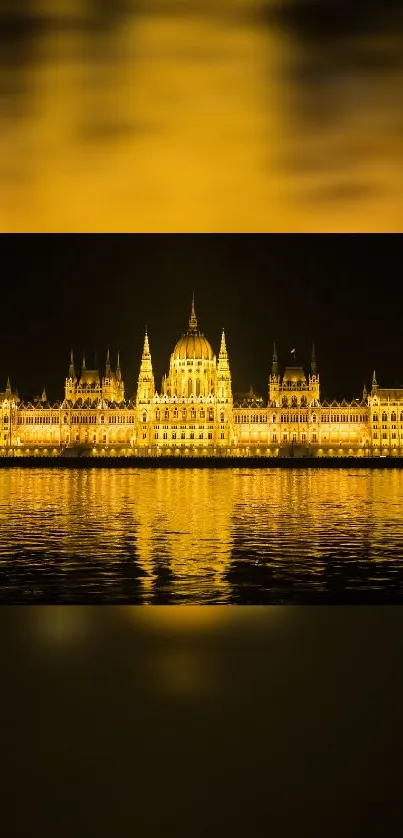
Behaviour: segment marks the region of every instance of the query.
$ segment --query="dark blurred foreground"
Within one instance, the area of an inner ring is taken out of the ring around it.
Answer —
[[[402,229],[402,129],[403,17],[401,3],[392,0],[142,0],[3,0],[0,17],[0,229],[10,231],[217,231],[313,231],[334,230],[397,231]]]
[[[402,698],[403,611],[395,608],[177,608],[53,607],[1,609],[2,711],[1,749],[4,763],[2,817],[2,835],[118,835],[125,831],[148,836],[252,835],[357,836],[372,834],[393,835],[396,816],[400,819],[402,740],[401,710]]]

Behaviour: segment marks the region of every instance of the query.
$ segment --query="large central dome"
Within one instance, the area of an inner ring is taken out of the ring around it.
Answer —
[[[194,305],[194,300],[192,300],[192,307],[187,334],[182,336],[178,341],[173,352],[173,360],[213,360],[213,351],[211,345],[198,328]]]

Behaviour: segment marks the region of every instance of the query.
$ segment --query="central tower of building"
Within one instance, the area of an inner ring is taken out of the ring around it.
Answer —
[[[187,333],[183,335],[178,341],[171,356],[168,376],[164,376],[162,386],[162,395],[166,395],[170,398],[175,397],[205,397],[214,395],[216,374],[216,358],[210,344],[198,327],[193,298]]]

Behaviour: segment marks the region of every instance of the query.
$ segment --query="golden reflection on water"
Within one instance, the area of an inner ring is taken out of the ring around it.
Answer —
[[[372,36],[364,31],[352,38],[347,33],[341,45],[309,41],[297,27],[270,16],[270,10],[283,8],[278,0],[216,0],[212,3],[118,0],[110,7],[100,2],[65,2],[56,6],[43,0],[28,0],[26,12],[42,11],[41,22],[27,25],[11,37],[1,67],[0,121],[0,229],[7,231],[197,231],[401,230],[402,224],[402,125],[400,111],[402,80],[400,27],[391,21]]]
[[[59,470],[12,469],[0,471],[0,591],[3,601],[91,602],[102,601],[171,605],[321,601],[347,601],[349,596],[403,597],[403,472],[396,470],[379,471],[234,469],[222,470],[121,470],[117,469]],[[160,610],[159,626],[190,630],[227,621],[227,609],[174,611]],[[146,625],[150,618],[146,612],[134,618]],[[129,607],[128,618],[135,617]]]

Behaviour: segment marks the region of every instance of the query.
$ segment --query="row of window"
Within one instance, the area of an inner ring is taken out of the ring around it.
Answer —
[[[266,423],[268,422],[267,414],[240,414],[242,415],[235,414],[234,418],[234,422],[238,424],[243,423],[243,424]]]
[[[20,425],[25,424],[29,425],[38,424],[59,424],[60,420],[59,414],[52,414],[54,415],[45,414],[31,415],[17,414],[17,424]]]
[[[393,439],[397,439],[398,435],[394,430],[391,434],[391,438]],[[386,431],[382,431],[382,439],[387,439],[388,435]],[[376,430],[373,434],[373,439],[378,439],[378,433]],[[403,440],[403,431],[402,432],[401,430],[400,435]]]
[[[213,432],[208,432],[206,437],[202,431],[196,436],[194,432],[190,432],[189,437],[190,440],[194,440],[196,438],[200,440],[206,439],[213,440]],[[187,435],[182,431],[180,435],[173,431],[171,437],[172,440],[180,439],[185,440]],[[168,433],[163,431],[162,437],[163,441],[168,439]],[[161,438],[161,437],[158,431],[154,433],[154,439],[157,440]],[[221,439],[225,438],[224,432],[221,432]],[[143,433],[143,439],[146,439],[147,435]]]
[[[157,409],[155,413],[155,418],[157,422],[162,418],[167,420],[171,417],[178,420],[180,414],[183,419],[189,418],[196,419],[197,417],[197,413],[200,419],[206,419],[206,409],[201,407],[198,411],[193,407],[189,409],[185,408],[175,408],[171,411],[167,408],[163,410]],[[208,408],[208,413],[207,417],[210,421],[214,419],[214,412],[213,408]],[[220,416],[224,417],[223,412]],[[142,420],[145,421],[144,417],[145,413]],[[224,421],[223,417],[220,421]]]
[[[396,422],[397,420],[397,416],[395,411],[392,411],[391,415],[390,416],[390,421],[392,422]],[[387,414],[384,410],[382,413],[382,422],[387,422],[388,420]],[[372,421],[374,422],[378,422],[378,414],[374,413],[372,417]],[[403,422],[403,410],[400,414],[400,422]]]
[[[192,424],[188,426],[182,427],[180,424],[179,426],[175,424],[171,426],[166,425],[162,425],[162,430],[167,430],[175,431],[179,429],[185,431],[186,429],[192,431],[197,430],[202,432],[205,428],[204,424],[196,426],[197,425]],[[154,431],[160,430],[160,425],[154,425]],[[208,430],[213,430],[214,426],[209,424],[207,427]]]

